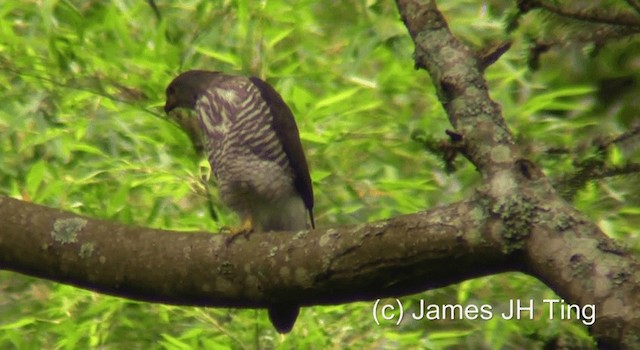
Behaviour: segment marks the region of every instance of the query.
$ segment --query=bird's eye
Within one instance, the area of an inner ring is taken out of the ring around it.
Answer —
[[[175,88],[173,86],[169,86],[167,90],[167,94],[171,95],[175,94]]]

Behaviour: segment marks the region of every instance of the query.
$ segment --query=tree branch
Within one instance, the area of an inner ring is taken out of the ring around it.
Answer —
[[[573,173],[567,175],[556,181],[554,186],[565,200],[572,201],[577,192],[583,189],[590,181],[625,175],[636,174],[640,173],[640,163],[631,162],[620,166],[609,166],[602,164],[598,164],[598,166],[586,166]]]
[[[198,232],[176,232],[128,226],[89,218],[5,197],[0,197],[0,268],[19,272],[104,293],[138,300],[183,305],[258,308],[280,301],[295,302],[301,305],[333,304],[411,294],[428,289],[440,287],[474,277],[519,269],[522,265],[506,251],[498,237],[492,237],[483,223],[484,219],[475,202],[464,202],[366,225],[290,233],[262,233],[239,237],[230,242],[227,235]]]
[[[621,25],[635,27],[640,26],[640,18],[635,14],[623,12],[613,12],[609,9],[605,10],[584,8],[578,9],[570,9],[566,6],[558,6],[542,0],[519,0],[518,5],[522,12],[527,12],[536,8],[540,8],[560,16],[582,21],[612,25]],[[587,2],[582,4],[588,4]]]
[[[433,0],[396,0],[401,16],[415,44],[416,67],[426,69],[436,86],[442,103],[452,124],[463,139],[462,153],[477,167],[485,183],[477,190],[478,202],[488,219],[486,224],[493,237],[501,236],[508,251],[523,253],[525,269],[546,283],[565,299],[579,304],[596,303],[598,320],[590,329],[601,348],[640,348],[640,303],[640,266],[634,257],[622,249],[557,195],[543,172],[530,161],[521,157],[522,152],[515,144],[497,104],[490,99],[486,83],[481,71],[482,65],[469,48],[452,35],[444,18]],[[609,291],[601,292],[600,287],[605,287]],[[585,245],[585,239],[593,242]]]
[[[637,14],[640,14],[640,1],[636,0],[626,0],[627,3],[635,10]]]
[[[636,126],[626,131],[625,132],[610,139],[602,143],[601,146],[603,148],[607,148],[611,146],[612,145],[621,144],[639,135],[640,135],[640,126]]]
[[[606,140],[593,140],[588,145],[580,144],[572,149],[556,148],[550,148],[544,151],[546,154],[568,154],[575,158],[574,163],[576,170],[554,180],[554,186],[562,197],[568,201],[572,201],[577,192],[584,188],[590,181],[612,177],[640,173],[640,164],[635,162],[628,162],[625,164],[613,166],[607,164],[606,153],[611,146],[618,146],[622,147],[624,143],[629,141],[640,134],[640,127],[634,127],[634,128]],[[580,154],[584,152],[584,149],[594,150],[585,156]]]
[[[423,68],[428,71],[438,91],[439,96],[451,123],[463,137],[463,154],[485,175],[515,161],[516,155],[512,136],[501,115],[500,106],[489,98],[487,85],[482,73],[484,66],[471,49],[464,45],[451,33],[443,16],[437,9],[434,1],[397,0],[402,19],[415,43],[415,55],[416,67]],[[492,154],[494,149],[499,154]]]

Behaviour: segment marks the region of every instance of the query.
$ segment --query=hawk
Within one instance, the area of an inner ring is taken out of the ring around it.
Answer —
[[[209,162],[217,180],[221,201],[238,214],[243,222],[241,232],[295,231],[307,229],[307,213],[312,228],[315,228],[313,213],[314,197],[308,167],[293,114],[280,95],[268,84],[259,78],[232,75],[219,72],[200,70],[191,70],[178,75],[166,88],[166,103],[164,107],[166,114],[179,107],[195,110],[203,135]],[[288,333],[292,328],[299,312],[298,305],[278,305],[269,306],[269,318],[279,333]]]

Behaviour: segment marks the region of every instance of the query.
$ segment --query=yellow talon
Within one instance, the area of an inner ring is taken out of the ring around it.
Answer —
[[[235,235],[240,234],[247,234],[253,232],[253,226],[252,221],[250,217],[244,219],[240,227],[223,227],[220,231],[220,233]]]
[[[246,233],[253,232],[253,222],[251,217],[249,216],[244,219],[241,226],[239,227],[237,232],[231,232],[234,234],[242,233]]]
[[[251,218],[252,217],[248,217],[243,220],[241,227],[229,228],[225,229],[221,232],[227,233],[231,235],[226,241],[227,246],[234,241],[237,237],[242,236],[248,239],[248,234],[253,233],[253,222]]]

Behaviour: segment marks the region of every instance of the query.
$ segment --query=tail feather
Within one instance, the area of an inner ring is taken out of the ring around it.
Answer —
[[[284,334],[289,333],[292,329],[299,314],[300,308],[296,305],[284,305],[280,304],[269,307],[268,312],[269,318],[271,322],[275,328],[279,333]]]

